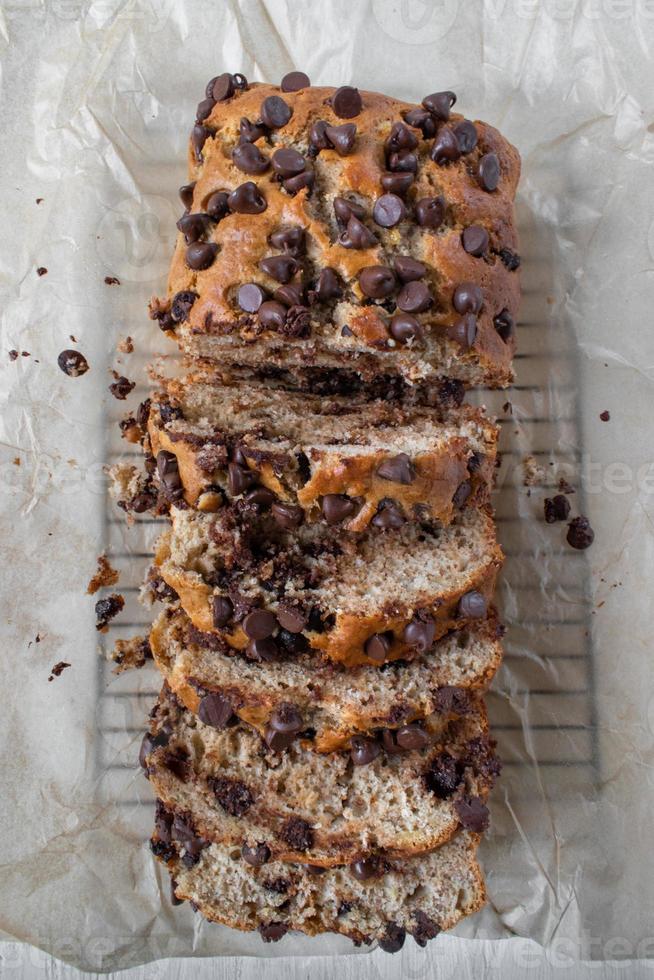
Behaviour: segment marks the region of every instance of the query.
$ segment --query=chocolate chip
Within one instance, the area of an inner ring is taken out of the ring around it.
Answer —
[[[267,204],[266,200],[255,183],[250,180],[240,185],[228,195],[228,201],[229,207],[234,213],[255,214],[261,213],[266,210]]]
[[[376,200],[373,210],[373,218],[376,223],[382,227],[389,228],[398,224],[406,215],[406,208],[401,198],[394,194],[391,193],[383,195]]]
[[[489,812],[487,807],[478,796],[464,796],[460,799],[455,801],[454,807],[458,817],[463,828],[477,833],[481,833],[485,831],[489,824]]]
[[[433,644],[435,636],[435,623],[430,617],[426,617],[417,616],[408,623],[403,632],[403,640],[406,644],[422,653],[430,650]]]
[[[395,456],[385,459],[376,470],[376,474],[381,478],[392,482],[407,485],[412,484],[416,477],[415,469],[409,456],[405,453],[401,453]]]
[[[271,233],[268,240],[273,247],[283,251],[287,252],[296,257],[302,254],[305,250],[305,232],[303,228],[299,226],[292,226],[290,227],[282,227]]]
[[[282,939],[288,931],[288,925],[281,922],[269,922],[271,923],[261,924],[258,927],[259,934],[264,942],[276,942]]]
[[[122,595],[116,594],[100,600],[95,604],[96,628],[99,631],[103,631],[108,624],[110,620],[120,613],[124,607],[125,601]]]
[[[362,111],[362,100],[358,89],[348,86],[344,86],[337,89],[330,101],[332,109],[338,117],[347,119],[355,117]]]
[[[248,637],[255,640],[264,639],[270,636],[274,633],[277,626],[277,622],[274,615],[271,611],[263,609],[255,609],[244,618],[242,625],[243,630]]]
[[[435,229],[441,226],[445,217],[446,206],[444,198],[440,195],[436,197],[423,198],[416,202],[415,209],[416,220],[420,226]]]
[[[377,856],[372,856],[358,860],[350,864],[350,872],[358,881],[366,881],[380,876],[383,872],[383,867],[381,862]]]
[[[506,308],[493,318],[493,324],[498,334],[505,343],[508,342],[513,335],[515,326],[514,319]]]
[[[322,499],[321,509],[324,518],[329,525],[335,525],[340,523],[355,513],[356,506],[353,500],[349,497],[343,494],[327,494]]]
[[[461,153],[457,139],[454,133],[449,127],[443,126],[438,132],[430,151],[430,158],[440,166],[457,161],[460,157]]]
[[[475,590],[471,590],[462,596],[458,604],[457,617],[469,619],[482,619],[486,617],[487,613],[487,603],[485,597],[479,592]]]
[[[270,848],[265,844],[258,844],[252,847],[244,843],[241,849],[241,855],[245,862],[253,867],[257,868],[262,866],[270,860],[271,856]]]
[[[381,174],[380,181],[383,189],[388,193],[404,196],[411,186],[414,180],[414,173],[410,172],[386,172]]]
[[[570,503],[564,495],[560,494],[552,498],[546,498],[544,501],[544,509],[545,519],[548,524],[552,524],[558,521],[566,521],[570,512]]]
[[[430,737],[423,727],[416,723],[411,723],[398,729],[395,734],[396,741],[399,747],[405,751],[415,751],[424,749],[430,742]]]
[[[468,253],[476,257],[480,257],[488,250],[489,238],[487,231],[482,226],[476,225],[471,225],[464,229],[461,237],[464,250]]]
[[[326,873],[327,868],[318,865],[310,864],[303,864],[302,867],[305,872],[310,875],[321,875]]]
[[[416,281],[412,281],[403,286],[396,300],[398,308],[404,312],[413,313],[418,313],[426,311],[433,304],[433,298],[428,288],[424,283]]]
[[[193,242],[186,250],[186,261],[188,266],[195,271],[207,270],[213,263],[219,250],[217,244],[206,242]]]
[[[337,299],[342,297],[343,293],[337,274],[332,268],[326,267],[321,272],[318,278],[315,288],[310,295],[319,302],[326,302],[332,299]]]
[[[356,216],[352,215],[348,221],[346,229],[339,238],[339,242],[344,248],[360,249],[371,248],[377,244],[377,240],[374,235]]]
[[[462,780],[462,771],[458,763],[449,752],[443,751],[434,756],[430,761],[429,766],[424,775],[426,788],[440,799],[446,799],[454,793]]]
[[[401,950],[404,944],[406,936],[406,930],[402,927],[394,923],[389,923],[386,928],[386,932],[383,938],[379,939],[379,948],[388,953],[395,953]]]
[[[213,221],[209,215],[201,213],[189,213],[183,215],[176,224],[177,228],[183,233],[187,244],[199,241],[205,235],[213,225]]]
[[[193,147],[195,159],[198,163],[202,162],[202,151],[205,143],[208,138],[213,135],[212,131],[200,124],[196,124],[191,131],[191,142]]]
[[[275,731],[284,734],[296,735],[303,729],[303,721],[300,713],[295,705],[283,701],[271,715],[269,721],[270,727]]]
[[[310,849],[313,845],[314,836],[313,831],[309,823],[301,818],[297,817],[293,817],[288,819],[281,829],[280,836],[289,846],[298,851],[305,851]]]
[[[213,98],[206,98],[199,103],[196,110],[196,122],[199,123],[203,122],[210,114],[216,103]]]
[[[253,640],[247,645],[246,652],[249,658],[258,662],[271,662],[276,660],[279,655],[279,650],[275,640],[271,637],[267,637],[263,639]]]
[[[393,267],[400,280],[405,283],[415,281],[424,277],[427,273],[427,267],[423,263],[408,256],[396,256],[393,261]]]
[[[432,138],[436,133],[438,127],[436,117],[430,112],[423,108],[415,108],[405,113],[404,118],[408,125],[420,129],[424,139]]]
[[[354,216],[359,219],[363,219],[366,213],[364,207],[356,201],[341,197],[335,197],[333,201],[334,212],[339,225],[346,227],[350,218]]]
[[[236,817],[241,817],[248,811],[254,802],[254,798],[246,784],[241,781],[227,777],[214,777],[211,782],[211,787],[220,806],[229,814]]]
[[[396,529],[403,526],[406,522],[404,514],[398,504],[391,500],[381,501],[377,512],[371,520],[372,525],[383,530]]]
[[[266,299],[266,292],[262,287],[254,283],[246,283],[239,287],[237,295],[237,301],[240,308],[246,312],[252,313],[256,313],[262,304]]]
[[[499,255],[502,262],[509,271],[515,271],[520,267],[521,261],[520,256],[507,248],[503,248],[499,250]]]
[[[389,136],[385,142],[385,148],[388,153],[394,152],[405,149],[414,150],[418,145],[418,140],[416,136],[407,126],[404,122],[398,122],[393,123]]]
[[[585,550],[594,542],[594,532],[587,518],[583,516],[578,516],[573,519],[568,526],[567,541],[570,546],[578,550]]]
[[[351,757],[353,765],[358,766],[362,766],[370,764],[378,757],[381,751],[381,746],[376,740],[358,735],[354,735],[351,739]]]
[[[247,78],[241,73],[234,73],[232,77],[234,86],[236,89],[243,90],[247,90],[249,86]]]
[[[471,483],[468,479],[459,484],[452,498],[452,502],[455,509],[461,509],[471,495],[472,489]]]
[[[400,313],[393,316],[390,325],[389,330],[391,337],[400,343],[408,344],[416,340],[421,342],[424,338],[423,330],[419,322],[414,316],[404,313]]]
[[[432,919],[419,909],[413,912],[416,925],[412,932],[415,941],[420,947],[424,947],[428,941],[437,937],[441,931],[441,927]]]
[[[309,617],[299,606],[288,603],[284,603],[279,605],[277,612],[277,621],[281,627],[292,634],[297,634],[302,632],[307,625]]]
[[[309,135],[310,142],[315,151],[330,148],[330,144],[325,133],[329,124],[323,120],[317,120],[311,127]]]
[[[599,415],[600,420],[606,422],[610,421],[611,416],[609,410],[603,410]]]
[[[299,268],[299,264],[296,259],[286,253],[281,255],[272,256],[262,259],[259,264],[261,269],[268,275],[277,281],[284,284],[289,283]]]
[[[89,369],[89,365],[85,357],[81,352],[74,350],[64,350],[58,355],[57,362],[60,369],[67,375],[74,378],[78,377],[86,373]]]
[[[470,153],[477,146],[478,136],[476,128],[470,120],[463,120],[454,127],[454,134],[457,140],[461,155]]]
[[[262,174],[268,170],[270,166],[270,161],[254,143],[246,142],[241,142],[236,146],[232,152],[232,160],[235,166],[244,173],[255,175]]]
[[[206,93],[208,97],[212,97],[217,102],[224,101],[234,95],[234,81],[232,75],[226,72],[218,76],[208,84]]]
[[[234,496],[242,494],[251,487],[257,478],[257,474],[248,468],[233,462],[228,465],[228,485],[230,493]]]
[[[162,450],[158,452],[156,459],[157,470],[160,481],[172,500],[181,496],[183,492],[183,488],[176,456],[170,452]]]
[[[315,182],[315,175],[312,169],[307,168],[301,173],[283,180],[282,186],[289,194],[294,195],[304,188],[311,190]]]
[[[273,294],[273,298],[287,307],[300,307],[304,305],[304,299],[301,285],[294,285],[286,284],[277,288]]]
[[[289,121],[292,115],[292,109],[280,96],[269,96],[261,103],[260,113],[261,119],[266,126],[272,129],[280,128],[286,125]]]
[[[358,279],[361,290],[365,296],[376,299],[382,299],[391,295],[396,290],[397,282],[393,270],[386,266],[377,265],[375,266],[368,266],[364,268],[359,272]]]
[[[214,627],[219,629],[227,625],[233,615],[234,611],[233,605],[230,599],[226,596],[217,595],[213,597],[212,608],[212,619]]]
[[[473,282],[462,282],[455,289],[452,300],[455,310],[461,314],[471,313],[476,314],[480,311],[483,303],[483,294],[479,286]]]
[[[216,693],[210,693],[201,698],[198,709],[198,716],[203,723],[211,727],[218,729],[224,729],[234,717],[233,707],[230,701],[223,695]]]
[[[474,314],[467,314],[446,330],[449,338],[461,345],[464,349],[468,349],[473,346],[477,332],[477,322]]]
[[[275,171],[281,178],[285,179],[296,175],[303,172],[306,167],[306,159],[296,150],[289,147],[282,147],[274,151],[272,158],[272,164]]]
[[[326,126],[324,133],[329,143],[337,152],[341,156],[349,155],[353,151],[356,138],[357,128],[355,124],[350,123],[337,126]]]
[[[365,652],[368,657],[376,662],[382,663],[386,660],[391,648],[391,641],[386,633],[376,633],[367,639],[364,645]]]
[[[456,102],[457,98],[454,92],[450,91],[442,91],[426,96],[422,101],[422,106],[440,121],[447,121],[450,115],[450,111]]]
[[[311,86],[309,78],[304,72],[298,71],[292,71],[284,76],[281,81],[280,85],[282,92],[294,92]]]
[[[229,213],[229,195],[224,191],[219,191],[211,194],[207,200],[205,206],[205,212],[215,221],[219,221]]]
[[[195,182],[188,183],[190,184],[180,186],[178,192],[180,199],[187,210],[190,210],[192,206],[193,196],[195,186]]]
[[[173,319],[176,323],[184,322],[188,319],[191,309],[198,297],[197,293],[191,290],[185,290],[177,293],[172,299],[170,312]]]
[[[389,171],[395,172],[416,174],[418,169],[418,159],[415,153],[406,149],[392,152],[387,159],[387,166]]]
[[[482,156],[479,161],[477,175],[479,183],[483,190],[490,192],[494,191],[498,186],[500,175],[500,167],[498,157],[493,153],[489,153]]]
[[[245,117],[240,119],[239,131],[240,139],[244,142],[255,142],[259,139],[268,135],[268,129],[262,123],[253,123]]]
[[[286,308],[280,303],[276,301],[265,301],[260,307],[258,313],[258,317],[260,325],[267,329],[274,330],[279,329],[284,326],[286,320],[287,312]]]

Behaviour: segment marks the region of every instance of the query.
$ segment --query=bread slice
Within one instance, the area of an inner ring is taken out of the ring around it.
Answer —
[[[227,725],[235,716],[256,728],[263,737],[269,730],[272,716],[290,702],[302,718],[301,729],[310,731],[312,737],[304,740],[303,746],[322,752],[351,749],[353,737],[371,733],[379,739],[388,730],[403,739],[410,738],[416,723],[433,740],[452,719],[470,712],[474,696],[488,687],[501,661],[501,626],[494,617],[451,634],[408,663],[396,661],[384,669],[362,666],[346,670],[308,652],[280,661],[254,663],[236,654],[225,644],[215,643],[215,637],[197,632],[184,613],[166,609],[159,615],[150,632],[150,646],[155,662],[169,687],[188,709],[220,726]]]
[[[393,857],[428,852],[448,840],[461,825],[478,833],[485,829],[488,817],[484,803],[499,768],[481,702],[466,717],[453,723],[437,742],[421,750],[386,749],[356,765],[349,755],[316,753],[306,749],[291,734],[281,746],[271,741],[272,749],[251,729],[240,725],[220,730],[200,721],[164,687],[153,714],[151,727],[142,747],[141,758],[155,793],[171,811],[191,814],[196,831],[208,840],[232,846],[265,844],[276,859],[329,866],[348,863],[379,853]],[[293,717],[289,710],[280,719],[280,723]]]
[[[334,497],[347,497],[353,512],[340,522],[344,530],[361,531],[372,521],[389,529],[408,520],[436,520],[447,524],[463,507],[487,505],[494,475],[498,429],[483,413],[466,406],[450,412],[441,421],[433,409],[403,406],[378,400],[366,404],[357,398],[300,394],[256,382],[224,384],[216,376],[197,371],[184,379],[165,382],[163,391],[151,402],[148,425],[151,452],[158,459],[160,496],[170,501],[182,498],[189,504],[208,511],[219,508],[223,499],[249,499],[263,487],[271,491],[266,507],[287,527],[311,520],[324,521]]]
[[[226,365],[284,371],[350,371],[373,385],[380,375],[404,377],[409,383],[457,378],[466,385],[507,385],[516,341],[513,329],[519,294],[513,201],[520,172],[519,154],[494,128],[482,122],[470,123],[444,105],[434,111],[375,93],[361,92],[361,109],[345,120],[333,109],[334,88],[311,87],[288,93],[271,84],[252,84],[219,101],[203,103],[203,121],[194,128],[189,149],[190,187],[184,191],[185,213],[170,272],[167,298],[152,305],[152,314],[188,354]],[[397,271],[401,257],[421,263],[418,284],[426,293],[426,305],[402,298],[408,279]],[[389,179],[410,184],[396,190],[394,203],[401,220],[389,227],[377,206]],[[261,125],[264,101],[282,98],[289,116],[282,126]],[[289,181],[278,169],[280,151],[293,154],[306,169]],[[264,316],[251,295],[244,303],[239,289],[246,285],[262,290],[261,299],[277,304]],[[481,307],[456,300],[457,287],[471,283],[481,291]],[[381,266],[388,270],[383,290],[367,287],[365,270]],[[351,137],[336,147],[324,133],[324,125],[351,127]],[[479,228],[484,242],[480,249],[466,250],[464,232]],[[393,320],[401,310],[414,309],[408,331]],[[244,153],[258,155],[258,174],[242,167]],[[499,169],[496,188],[483,179],[489,164]],[[324,284],[325,269],[333,275],[334,289]],[[444,157],[438,152],[442,140],[450,146]]]
[[[155,558],[162,578],[177,594],[182,607],[199,631],[219,633],[230,645],[258,659],[277,655],[279,627],[294,619],[295,650],[307,644],[331,659],[348,665],[375,664],[416,656],[417,649],[472,620],[485,618],[502,556],[491,516],[483,510],[465,510],[454,523],[444,528],[407,524],[390,534],[373,528],[361,535],[347,535],[334,529],[327,534],[320,525],[305,525],[291,532],[283,531],[268,514],[244,524],[226,507],[211,515],[176,507],[171,508],[172,528],[161,537]],[[251,617],[260,619],[264,609],[275,616],[263,630],[250,628]]]
[[[385,860],[374,868],[356,868],[357,877],[351,868],[337,867],[320,873],[306,866],[266,859],[265,850],[257,850],[252,857],[259,866],[249,864],[238,848],[207,842],[195,836],[192,822],[159,805],[151,845],[153,853],[171,871],[174,902],[189,901],[207,919],[241,930],[258,930],[265,941],[278,941],[291,929],[311,935],[327,932],[342,933],[358,944],[379,941],[380,948],[393,953],[401,948],[408,932],[420,946],[482,907],[486,898],[483,876],[477,860],[478,835],[463,830],[437,851],[420,857],[398,861]]]

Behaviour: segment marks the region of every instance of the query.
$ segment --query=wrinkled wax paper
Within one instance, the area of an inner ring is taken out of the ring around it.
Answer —
[[[159,683],[152,668],[114,676],[102,648],[141,631],[149,616],[135,600],[157,525],[145,521],[129,530],[107,497],[104,467],[134,449],[118,438],[113,422],[146,395],[145,363],[159,350],[170,351],[144,310],[151,293],[163,290],[179,210],[176,188],[185,181],[186,139],[208,78],[226,69],[271,82],[298,66],[317,84],[352,84],[414,100],[446,87],[458,92],[457,109],[495,124],[521,149],[524,167],[518,202],[524,293],[515,389],[479,396],[501,420],[503,455],[496,498],[499,534],[508,557],[498,600],[508,627],[506,661],[488,702],[506,769],[493,798],[493,828],[482,850],[491,898],[485,911],[459,929],[460,938],[528,936],[567,955],[609,959],[653,955],[651,830],[654,807],[651,577],[654,557],[651,411],[654,371],[651,293],[654,246],[652,167],[654,160],[654,3],[644,0],[441,2],[422,0],[229,0],[141,0],[5,0],[0,10],[2,223],[0,390],[2,401],[2,750],[0,925],[6,936],[25,940],[86,969],[110,970],[164,956],[239,953],[263,956],[353,951],[344,938],[287,938],[277,946],[200,921],[187,906],[171,909],[167,884],[145,845],[152,819],[151,791],[135,765],[141,733]],[[87,584],[104,549],[119,572],[126,607],[107,637],[97,634]],[[543,504],[562,478],[570,484],[572,515],[587,514],[597,535],[591,550],[576,553],[565,543],[566,525],[544,523]],[[64,347],[81,349],[92,367],[74,380],[57,369],[57,356]],[[116,403],[107,392],[112,367],[139,383],[127,403]],[[129,334],[136,352],[117,353],[117,342]],[[62,660],[71,664],[50,681],[52,666]]]

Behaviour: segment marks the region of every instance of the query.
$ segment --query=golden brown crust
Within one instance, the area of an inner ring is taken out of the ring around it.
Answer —
[[[363,110],[351,121],[358,127],[353,153],[341,157],[333,148],[323,149],[311,163],[317,183],[310,197],[305,189],[291,197],[274,178],[273,169],[254,177],[236,168],[231,155],[238,142],[240,119],[258,120],[264,97],[281,94],[277,86],[255,84],[216,105],[204,125],[212,131],[198,161],[191,145],[189,152],[190,176],[195,182],[191,212],[202,212],[211,193],[231,190],[252,179],[268,201],[266,210],[257,214],[230,214],[208,230],[206,239],[218,245],[218,253],[209,269],[195,272],[186,265],[186,244],[180,233],[169,276],[169,299],[182,290],[199,293],[187,320],[176,325],[177,340],[186,352],[228,362],[352,364],[357,371],[399,373],[413,381],[432,375],[456,377],[473,384],[505,385],[510,382],[515,339],[502,340],[492,321],[504,309],[516,319],[519,291],[517,272],[507,269],[499,257],[500,249],[516,250],[513,203],[520,168],[518,152],[493,128],[477,120],[478,146],[455,162],[440,167],[428,157],[433,140],[420,139],[418,173],[407,195],[409,219],[390,229],[380,228],[370,217],[374,202],[383,192],[379,178],[385,170],[384,143],[392,127],[413,105],[376,93],[362,92]],[[235,296],[241,283],[256,282],[272,294],[279,284],[259,268],[261,259],[278,253],[268,242],[269,235],[284,225],[304,228],[308,243],[307,254],[302,260],[305,283],[313,282],[322,268],[333,267],[345,285],[346,295],[327,311],[312,307],[309,338],[289,337],[259,326],[256,317],[239,309]],[[427,338],[425,347],[388,345],[388,313],[379,305],[364,306],[357,276],[363,267],[389,264],[394,254],[411,255],[429,266],[428,281],[436,301],[429,312],[418,314]],[[268,158],[280,146],[294,147],[306,156],[312,123],[324,118],[330,125],[342,123],[326,102],[334,89],[312,88],[282,96],[294,112],[289,122],[256,144]],[[364,204],[369,225],[380,241],[373,248],[351,249],[340,244],[331,206],[332,197],[353,195]],[[466,351],[446,334],[460,316],[452,306],[453,291],[460,282],[476,282],[485,294],[473,347]],[[412,213],[415,200],[442,195],[447,205],[444,223],[435,231],[419,227]],[[468,254],[462,247],[461,232],[472,223],[483,226],[491,243],[484,259]],[[481,156],[489,152],[497,155],[501,173],[498,188],[490,193],[482,189],[476,175]],[[453,114],[447,127],[455,126],[463,117]],[[343,336],[340,329],[347,323],[351,332]]]

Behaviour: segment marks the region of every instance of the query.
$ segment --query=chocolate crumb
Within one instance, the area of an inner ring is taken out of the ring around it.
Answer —
[[[548,524],[552,524],[558,521],[566,521],[570,512],[570,504],[566,497],[560,493],[552,498],[546,498],[544,501],[544,511],[545,519]]]
[[[125,603],[124,596],[117,594],[113,594],[107,598],[99,600],[95,605],[96,621],[96,629],[101,632],[105,632],[108,626],[108,622],[121,612]]]
[[[106,276],[104,279],[105,284],[110,285],[121,285],[120,281],[117,277],[113,276]]]
[[[41,277],[47,274],[48,271],[46,267],[38,267],[36,271],[38,276]]]
[[[599,417],[602,421],[607,422],[610,420],[610,414],[609,410],[605,410],[600,413]]]
[[[117,372],[112,372],[116,380],[109,386],[109,390],[114,397],[118,400],[125,400],[127,396],[131,393],[135,386],[135,382],[131,382],[125,377],[117,374]]]
[[[42,203],[44,199],[45,198],[40,197],[38,198],[36,198],[36,203],[37,205]]]
[[[59,677],[65,669],[71,666],[71,664],[64,661],[60,661],[54,665],[51,669],[51,673],[48,678],[48,682],[52,682],[55,677]]]
[[[568,495],[575,494],[575,489],[563,478],[559,478],[558,488],[560,492]]]
[[[97,560],[97,570],[89,582],[87,589],[87,594],[93,595],[102,587],[109,587],[114,585],[118,582],[119,574],[112,566],[104,554],[101,554]]]
[[[568,527],[567,540],[570,546],[578,550],[585,550],[594,542],[594,532],[587,518],[581,515],[572,519]]]
[[[13,349],[8,352],[9,357],[11,361],[16,361],[19,356],[19,351],[14,349]]]

